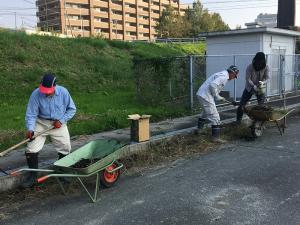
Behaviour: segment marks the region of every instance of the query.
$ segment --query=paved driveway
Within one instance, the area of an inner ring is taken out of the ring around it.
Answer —
[[[21,205],[18,211],[7,220],[0,221],[0,223],[8,225],[50,224],[121,225],[155,224],[202,225],[214,224],[227,225],[257,224],[266,225],[293,225],[300,224],[300,118],[295,117],[292,121],[285,135],[281,137],[275,128],[269,129],[265,132],[262,138],[253,142],[239,141],[228,145],[218,151],[188,159],[181,159],[162,167],[150,169],[140,176],[123,177],[116,187],[100,191],[101,199],[98,203],[90,203],[87,197],[82,193],[65,196],[57,196],[29,204]]]

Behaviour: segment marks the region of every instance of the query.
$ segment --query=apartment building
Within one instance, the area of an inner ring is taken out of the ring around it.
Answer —
[[[85,37],[94,36],[101,36],[108,39],[131,40],[144,40],[155,39],[157,35],[155,27],[163,10],[170,5],[180,13],[180,7],[179,0],[37,0],[36,3],[38,10],[37,12],[38,22],[37,26],[43,31],[54,31],[69,35]]]

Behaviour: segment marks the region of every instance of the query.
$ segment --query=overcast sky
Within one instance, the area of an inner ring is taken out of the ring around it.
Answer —
[[[277,0],[202,0],[204,7],[209,9],[210,12],[218,12],[226,23],[233,29],[238,25],[244,26],[245,23],[254,21],[258,14],[263,13],[277,13]],[[36,26],[35,5],[35,0],[0,0],[0,26],[5,27],[14,28],[16,23],[17,28],[23,27],[28,28],[32,28]],[[188,3],[192,3],[192,0],[181,0],[181,3],[187,4]],[[300,0],[296,0],[298,5],[300,4]]]

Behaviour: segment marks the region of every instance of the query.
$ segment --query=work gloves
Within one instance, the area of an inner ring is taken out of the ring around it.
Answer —
[[[61,127],[62,124],[59,120],[55,120],[53,123],[53,127],[56,129]]]
[[[27,131],[26,136],[29,140],[30,138],[30,142],[34,140],[35,139],[34,136],[34,131]]]
[[[259,81],[258,84],[259,82],[259,87],[261,87],[261,88],[265,86],[265,82],[263,81]]]
[[[216,102],[217,101],[225,102],[227,100],[225,98],[219,95],[216,95],[215,98]]]
[[[254,92],[258,94],[259,95],[263,95],[265,90],[264,90],[266,83],[263,81],[259,81],[258,84],[258,86],[254,85],[253,88]]]

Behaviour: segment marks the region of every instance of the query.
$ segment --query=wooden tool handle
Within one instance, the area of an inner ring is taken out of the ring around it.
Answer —
[[[0,157],[4,156],[5,155],[9,152],[26,143],[30,141],[30,139],[28,138],[15,145],[0,153]],[[33,138],[35,138],[53,129],[52,125],[51,127],[33,136]]]

